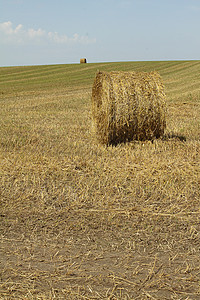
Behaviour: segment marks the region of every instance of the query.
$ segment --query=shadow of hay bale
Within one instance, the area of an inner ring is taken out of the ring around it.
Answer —
[[[162,140],[166,141],[173,140],[178,140],[182,142],[185,142],[186,141],[186,137],[184,136],[172,133],[168,133],[170,134],[163,135]]]

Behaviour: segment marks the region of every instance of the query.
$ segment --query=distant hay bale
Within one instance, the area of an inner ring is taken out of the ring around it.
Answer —
[[[163,135],[166,124],[166,109],[164,87],[160,75],[156,72],[152,72],[148,73],[144,72],[98,72],[94,80],[92,91],[92,111],[93,123],[97,138],[100,142],[107,145],[111,144],[115,145],[119,143],[134,140],[147,140],[157,138]]]
[[[81,58],[80,61],[80,63],[87,63],[87,62],[86,58]]]

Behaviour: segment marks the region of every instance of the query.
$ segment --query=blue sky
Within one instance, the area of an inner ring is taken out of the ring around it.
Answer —
[[[200,59],[200,0],[56,0],[0,0],[0,66],[78,63],[81,57],[86,57],[89,62],[134,61],[167,60],[185,60]]]

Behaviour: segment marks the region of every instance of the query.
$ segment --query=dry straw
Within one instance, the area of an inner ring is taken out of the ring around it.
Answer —
[[[80,63],[87,63],[87,62],[86,58],[81,58],[80,61]]]
[[[158,138],[164,134],[164,130],[166,126],[166,109],[164,87],[160,75],[156,72],[152,72],[148,73],[144,72],[98,72],[94,80],[92,91],[92,113],[96,135],[99,141],[104,144],[117,144],[121,142],[126,142],[134,139],[138,140],[142,140]]]

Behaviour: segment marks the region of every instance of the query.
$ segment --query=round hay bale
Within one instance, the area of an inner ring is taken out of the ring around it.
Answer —
[[[166,124],[166,108],[164,88],[160,75],[156,72],[152,72],[148,73],[144,72],[98,72],[94,80],[92,91],[92,115],[97,139],[102,143],[107,145],[111,144],[115,145],[119,143],[134,140],[147,140],[157,138],[163,135]]]
[[[80,63],[87,63],[87,62],[86,58],[81,58],[80,61]]]

